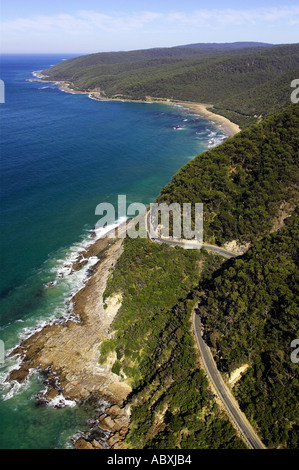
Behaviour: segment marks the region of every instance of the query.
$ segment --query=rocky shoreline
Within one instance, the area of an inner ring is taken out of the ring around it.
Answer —
[[[75,449],[102,449],[107,448],[120,449],[125,448],[124,439],[129,429],[130,419],[129,408],[125,406],[126,400],[132,390],[129,384],[111,371],[113,363],[99,364],[100,353],[99,348],[102,341],[111,337],[110,326],[121,304],[121,296],[106,299],[104,307],[103,296],[109,276],[123,249],[122,244],[124,238],[114,238],[106,237],[95,240],[89,247],[81,252],[71,267],[71,272],[79,271],[91,257],[98,257],[98,262],[89,269],[89,277],[83,288],[76,293],[70,301],[74,318],[49,324],[31,336],[14,349],[10,355],[20,358],[20,367],[11,371],[7,380],[11,382],[23,383],[34,370],[44,374],[46,389],[37,395],[37,404],[46,404],[55,401],[57,407],[64,406],[65,401],[80,402],[105,400],[107,406],[93,421],[88,431],[80,433],[80,437],[72,441]],[[62,91],[74,93],[69,84],[55,82]],[[33,80],[48,81],[40,72],[36,72]],[[190,108],[191,103],[160,101],[169,104],[177,104]],[[192,111],[202,113],[204,108],[193,108]],[[118,236],[126,224],[118,228]],[[99,437],[100,431],[104,432],[105,438]],[[98,94],[94,99],[102,99]]]
[[[114,449],[121,449],[126,448],[123,441],[129,429],[130,418],[129,417],[129,411],[127,407],[121,408],[117,404],[105,409],[105,411],[97,418],[95,425],[91,431],[86,432],[84,436],[82,436],[74,442],[74,447],[77,449],[105,449],[104,445],[96,438],[97,434],[97,428],[107,433],[106,440],[106,447]]]
[[[72,269],[79,270],[91,256],[96,256],[100,259],[91,269],[90,276],[82,289],[76,293],[72,299],[72,305],[74,316],[78,321],[68,320],[47,325],[24,341],[10,353],[10,357],[18,357],[20,361],[19,368],[11,371],[7,379],[13,386],[14,382],[23,383],[34,370],[44,374],[46,388],[36,396],[36,404],[43,404],[54,403],[58,407],[63,406],[69,400],[78,403],[90,400],[96,402],[103,399],[107,405],[104,411],[96,420],[98,428],[106,433],[106,442],[105,446],[94,437],[94,428],[79,438],[79,442],[74,442],[74,448],[118,448],[123,445],[123,440],[129,425],[129,413],[127,408],[123,408],[126,398],[131,391],[131,387],[117,375],[111,372],[111,364],[99,365],[100,354],[99,347],[102,341],[111,337],[110,326],[121,304],[121,297],[106,299],[106,307],[103,303],[103,296],[109,276],[123,249],[122,245],[123,239],[105,237],[97,240],[81,253],[73,264]]]

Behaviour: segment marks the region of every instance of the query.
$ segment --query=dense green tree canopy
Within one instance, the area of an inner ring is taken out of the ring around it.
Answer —
[[[68,60],[54,66],[43,72],[52,80],[68,81],[77,90],[90,91],[94,90],[101,91],[103,97],[120,97],[126,99],[144,100],[148,96],[159,98],[207,103],[213,104],[215,112],[222,114],[244,127],[258,121],[259,117],[272,114],[290,103],[290,83],[294,78],[298,78],[299,56],[299,44],[267,47],[256,44],[234,45],[224,44],[222,45],[197,45],[197,47],[179,47],[119,52],[91,54]]]
[[[204,237],[205,241],[219,244],[236,239],[241,242],[254,242],[272,229],[275,220],[280,214],[282,208],[286,206],[294,209],[298,196],[299,116],[299,106],[294,104],[290,106],[280,113],[267,118],[261,123],[254,125],[231,138],[216,148],[199,155],[189,162],[176,173],[170,183],[162,189],[158,202],[179,203],[189,202],[193,203],[200,202],[204,204]]]

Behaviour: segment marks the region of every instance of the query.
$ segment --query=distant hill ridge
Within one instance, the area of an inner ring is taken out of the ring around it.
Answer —
[[[175,47],[202,48],[213,49],[211,48],[220,49],[239,49],[243,48],[260,47],[270,47],[275,45],[270,43],[256,42],[234,42],[230,43],[197,43],[179,46]]]
[[[214,106],[213,110],[228,117],[243,128],[274,112],[271,103],[275,103],[275,111],[286,106],[291,91],[289,87],[292,79],[298,78],[299,60],[299,44],[283,45],[272,45],[257,43],[232,43],[230,44],[198,44],[168,48],[158,48],[123,52],[99,53],[82,56],[64,61],[43,72],[51,80],[68,82],[74,89],[91,92],[95,90],[101,93],[103,97],[142,100],[149,96],[154,98],[209,103]]]
[[[67,60],[62,64],[58,64],[52,67],[48,71],[55,72],[69,69],[69,65],[73,66],[75,64],[79,67],[83,65],[88,66],[103,64],[109,65],[119,63],[134,62],[140,60],[148,60],[160,58],[177,58],[185,60],[195,56],[199,58],[210,57],[226,54],[235,54],[239,52],[252,52],[262,49],[260,48],[275,47],[271,44],[254,42],[236,42],[234,43],[199,43],[187,45],[179,45],[179,46],[132,50],[128,51],[123,51],[101,52],[83,55]]]

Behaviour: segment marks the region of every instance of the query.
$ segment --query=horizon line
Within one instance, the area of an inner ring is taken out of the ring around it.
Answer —
[[[239,43],[240,44],[252,43],[259,44],[263,44],[271,46],[277,46],[292,45],[299,44],[299,42],[273,43],[264,42],[260,41],[233,41],[231,42],[211,42],[203,43],[205,42],[196,43],[182,44],[171,46],[158,46],[145,48],[127,49],[118,49],[106,51],[86,51],[82,52],[64,51],[54,51],[50,52],[34,51],[30,51],[26,52],[22,51],[6,52],[0,52],[0,55],[9,55],[18,54],[22,55],[31,54],[42,54],[46,55],[59,54],[73,54],[84,55],[102,53],[126,52],[146,50],[159,49],[167,49],[183,47],[188,47],[193,46],[197,44],[204,45],[227,45]]]

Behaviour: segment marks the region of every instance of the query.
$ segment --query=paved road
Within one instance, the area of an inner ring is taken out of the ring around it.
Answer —
[[[196,307],[193,312],[193,326],[198,346],[205,370],[214,387],[215,391],[225,407],[226,410],[250,448],[255,449],[265,449],[265,447],[258,437],[244,414],[240,409],[236,401],[224,381],[217,368],[209,347],[205,343],[201,334],[202,330],[202,326],[200,316],[195,313]]]
[[[202,326],[200,316],[195,313],[196,307],[193,311],[193,327],[199,351],[203,362],[204,368],[208,376],[214,387],[215,391],[235,425],[243,437],[248,446],[253,449],[265,449],[265,447],[257,435],[244,414],[240,409],[235,399],[227,386],[218,370],[210,349],[203,340],[202,334]],[[207,250],[228,258],[234,258],[239,255],[217,246],[206,244],[201,244],[196,241],[175,241],[156,237],[151,240],[162,244],[163,243],[174,246],[181,246],[186,249],[198,249],[202,247]],[[147,223],[149,229],[150,224],[149,214],[148,212]]]
[[[187,241],[183,240],[172,240],[160,237],[156,234],[154,239],[153,237],[152,240],[158,243],[165,243],[172,246],[180,246],[186,249],[197,249],[204,248],[208,251],[211,251],[217,254],[226,258],[234,258],[238,256],[238,254],[227,250],[218,246],[204,243],[202,244],[195,240],[191,240]],[[148,212],[147,217],[147,230],[149,234],[154,232],[153,227],[151,233],[150,228],[150,212]]]

